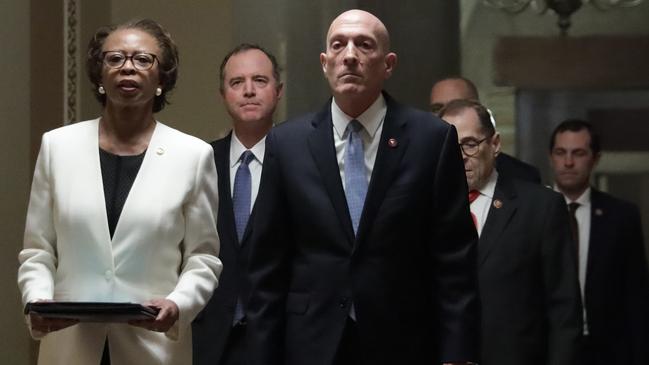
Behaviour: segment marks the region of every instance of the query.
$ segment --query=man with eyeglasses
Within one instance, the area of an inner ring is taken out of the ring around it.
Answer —
[[[490,120],[488,110],[475,100],[453,100],[441,110],[440,116],[457,128],[459,142],[462,152],[469,192],[470,208],[479,237],[477,269],[482,310],[481,319],[482,365],[522,364],[545,365],[573,365],[581,326],[580,300],[574,254],[571,243],[565,202],[560,195],[540,185],[499,175],[495,165],[495,160],[500,151],[500,137]]]
[[[432,86],[430,96],[430,109],[432,113],[438,115],[441,109],[452,100],[459,99],[469,99],[479,101],[479,96],[478,91],[475,85],[471,80],[458,76],[453,77],[448,77],[438,81]],[[520,179],[537,183],[541,183],[541,179],[540,174],[537,168],[512,156],[501,152],[496,159],[496,165],[500,173],[509,177]],[[492,124],[495,126],[495,119],[490,115]]]

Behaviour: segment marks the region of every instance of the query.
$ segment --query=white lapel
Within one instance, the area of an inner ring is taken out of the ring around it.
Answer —
[[[165,145],[164,130],[166,126],[157,121],[149,143],[149,145],[145,153],[142,163],[130,190],[124,204],[113,235],[113,242],[117,242],[122,239],[122,232],[119,228],[125,224],[121,222],[128,222],[132,213],[134,204],[138,204],[137,200],[141,193],[146,195],[146,189],[152,189],[156,186],[155,181],[151,181],[154,177],[151,172],[156,170],[156,158],[164,154],[165,150]],[[133,232],[125,232],[124,234],[133,234]]]

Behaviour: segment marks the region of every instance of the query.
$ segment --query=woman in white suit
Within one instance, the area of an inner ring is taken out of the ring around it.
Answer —
[[[50,320],[34,315],[27,316],[32,336],[41,339],[39,364],[191,364],[191,321],[207,302],[216,285],[222,262],[217,258],[219,243],[216,227],[217,197],[217,180],[212,149],[208,144],[171,128],[154,119],[154,113],[165,107],[167,93],[173,89],[177,78],[178,52],[168,33],[156,21],[140,20],[98,30],[89,45],[87,65],[89,75],[103,108],[101,117],[56,129],[44,134],[35,170],[27,216],[23,250],[19,254],[18,282],[24,304],[37,301],[85,301],[142,303],[160,310],[155,320],[126,323],[79,323],[73,320]]]

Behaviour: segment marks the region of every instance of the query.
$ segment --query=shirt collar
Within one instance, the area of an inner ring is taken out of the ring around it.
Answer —
[[[385,117],[387,110],[387,104],[382,94],[380,94],[371,106],[356,118],[352,118],[343,112],[336,103],[335,98],[332,99],[331,112],[334,129],[340,139],[344,139],[344,135],[349,122],[354,119],[358,120],[372,139],[373,139],[378,129]]]
[[[236,133],[233,129],[232,133],[230,147],[230,167],[234,167],[238,163],[243,152],[247,150],[247,149],[240,141],[236,135]],[[262,163],[264,158],[265,150],[265,135],[261,140],[256,143],[250,150],[253,154],[256,160]]]
[[[487,183],[479,190],[481,195],[484,195],[491,199],[493,199],[495,191],[495,189],[498,177],[498,173],[494,168],[493,170],[487,181]]]

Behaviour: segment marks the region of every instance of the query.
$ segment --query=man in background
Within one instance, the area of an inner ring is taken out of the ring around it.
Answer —
[[[579,279],[583,301],[583,342],[580,352],[580,364],[591,365],[607,364],[644,365],[649,364],[649,337],[648,333],[649,317],[649,286],[640,215],[636,206],[593,188],[590,184],[591,175],[601,156],[599,137],[589,123],[583,120],[571,119],[560,123],[553,132],[550,142],[550,159],[555,181],[555,189],[563,194],[569,209],[573,238],[577,245],[573,247],[578,256],[579,270]]]
[[[482,307],[482,353],[480,365],[528,364],[533,365],[574,365],[580,332],[580,300],[574,254],[571,243],[565,204],[560,194],[540,185],[502,175],[495,165],[496,157],[500,151],[500,137],[490,120],[489,111],[475,100],[457,99],[450,102],[439,112],[442,118],[456,127],[458,132],[458,142],[462,150],[471,211],[479,237],[477,266],[478,270],[480,300]]]
[[[436,82],[431,89],[430,100],[431,111],[436,114],[447,104],[451,101],[457,99],[467,99],[479,101],[479,95],[476,86],[468,79],[461,77],[449,77]],[[500,174],[513,178],[521,179],[537,183],[541,182],[540,174],[537,168],[502,152],[496,157],[496,163]],[[492,115],[491,119],[495,127],[495,122]]]
[[[265,152],[265,138],[273,123],[273,114],[283,91],[278,64],[274,56],[259,46],[250,44],[241,44],[232,50],[224,59],[220,68],[220,94],[233,123],[233,131],[225,138],[212,142],[218,176],[219,206],[217,226],[221,241],[220,258],[224,265],[219,284],[207,306],[193,324],[194,364],[207,365],[244,365],[247,351],[245,341],[247,326],[245,315],[245,303],[248,293],[245,275],[251,227],[248,222],[255,203],[259,187]]]

